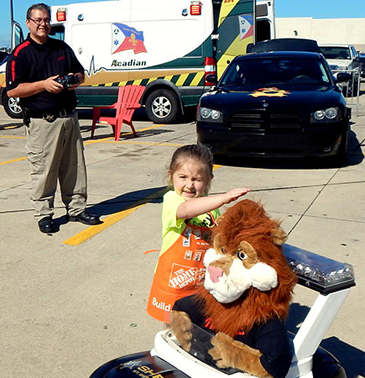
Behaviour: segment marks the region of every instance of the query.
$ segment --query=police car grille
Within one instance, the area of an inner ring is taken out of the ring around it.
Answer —
[[[229,126],[237,131],[241,130],[244,132],[254,131],[274,130],[301,129],[302,123],[300,115],[295,113],[268,113],[257,111],[259,112],[241,112],[232,114],[229,118]]]

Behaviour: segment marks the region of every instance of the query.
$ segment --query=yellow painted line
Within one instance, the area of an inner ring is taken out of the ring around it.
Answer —
[[[108,138],[104,138],[95,140],[91,139],[93,140],[88,140],[83,142],[84,145],[88,145],[98,143],[106,142],[113,139],[114,141],[114,137],[106,137]]]
[[[0,165],[3,165],[12,163],[25,160],[28,158],[26,157],[22,157],[20,158],[19,158],[7,161],[1,162],[0,161]]]
[[[170,143],[152,142],[147,142],[129,141],[121,141],[117,142],[113,140],[114,141],[107,141],[104,143],[117,143],[122,144],[139,145],[156,146],[160,146],[179,147],[184,145],[182,144],[174,143]]]
[[[26,137],[24,136],[0,136],[0,139],[26,139]]]
[[[165,126],[167,125],[162,124],[158,124],[156,125],[152,125],[154,126],[147,127],[143,129],[137,130],[137,133],[142,131],[146,131],[156,128]]]
[[[7,130],[16,128],[20,127],[17,125],[13,125],[11,126],[7,126],[1,127],[2,129]]]
[[[4,165],[16,162],[22,161],[27,159],[27,157],[23,157],[14,159],[8,161],[0,162],[0,165]],[[84,142],[84,145],[92,144],[95,143],[105,141],[108,139],[112,139],[110,138],[106,138],[101,140],[95,141],[88,141]],[[14,138],[12,137],[0,137],[0,139],[3,138]],[[24,138],[22,137],[16,137],[19,138]]]
[[[98,143],[116,143],[129,144],[150,145],[173,146],[181,146],[181,144],[172,144],[150,143],[139,142],[129,141],[115,141],[113,137],[106,137],[108,138],[104,138],[96,140],[90,140],[84,141],[84,145],[88,145]],[[26,158],[28,157],[22,157],[15,159],[11,160],[2,162],[0,162],[0,165],[4,165],[28,159]],[[137,133],[143,131],[145,131],[163,126],[165,126],[162,124],[158,124],[160,125],[153,125],[153,126],[138,130]],[[8,139],[24,139],[27,137],[7,136],[0,136],[0,140],[1,138]],[[131,135],[132,133],[133,132],[129,132],[122,135]]]
[[[72,237],[62,243],[73,246],[77,246],[116,223],[123,219],[135,211],[146,204],[142,204],[135,207],[125,210],[116,213],[109,216],[104,219],[102,224],[88,227],[88,228]]]

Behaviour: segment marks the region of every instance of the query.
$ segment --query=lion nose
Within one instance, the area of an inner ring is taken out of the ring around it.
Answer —
[[[210,278],[213,283],[216,283],[220,280],[218,279],[223,276],[223,270],[217,267],[212,266],[208,266],[208,272],[210,276]]]

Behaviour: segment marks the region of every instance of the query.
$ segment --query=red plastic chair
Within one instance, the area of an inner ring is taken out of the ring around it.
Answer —
[[[93,119],[91,131],[91,138],[93,138],[96,124],[100,123],[109,124],[112,126],[116,141],[119,141],[123,122],[130,126],[135,137],[138,136],[137,135],[132,122],[132,117],[135,110],[141,107],[140,100],[145,88],[144,86],[136,85],[127,85],[119,88],[117,102],[109,106],[99,106],[93,108]],[[100,117],[100,109],[115,109],[115,117]]]

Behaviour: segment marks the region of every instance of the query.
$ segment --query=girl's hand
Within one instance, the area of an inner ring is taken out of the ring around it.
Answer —
[[[252,190],[249,188],[235,188],[237,189],[233,189],[227,192],[223,195],[224,197],[223,202],[224,200],[224,204],[228,204],[233,201],[237,200],[239,197],[243,196]]]

